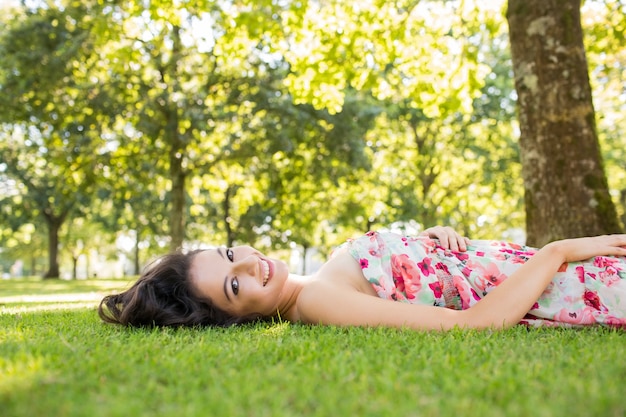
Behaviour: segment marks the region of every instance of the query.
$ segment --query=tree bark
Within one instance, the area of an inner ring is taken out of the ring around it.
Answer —
[[[133,265],[133,274],[135,275],[139,275],[140,273],[140,236],[141,228],[137,226],[136,231],[136,238],[134,246]]]
[[[302,275],[306,275],[307,273],[307,256],[309,248],[309,246],[305,245],[303,245],[302,258]]]
[[[232,219],[230,215],[230,201],[231,194],[236,187],[229,185],[226,189],[224,195],[224,199],[222,203],[223,216],[224,224],[226,232],[226,244],[228,248],[234,245],[235,235],[231,225]]]
[[[507,14],[514,74],[518,100],[522,168],[525,190],[527,244],[541,246],[556,239],[621,232],[614,204],[610,197],[598,140],[580,17],[580,0],[509,0]]]
[[[52,216],[44,216],[48,227],[48,258],[49,260],[48,265],[48,270],[44,275],[44,279],[59,278],[60,276],[60,270],[58,261],[59,231],[64,219],[64,216],[60,217]]]
[[[77,274],[78,256],[72,256],[72,278],[73,280],[77,280]]]
[[[181,248],[185,237],[185,221],[184,217],[185,209],[185,191],[186,187],[185,183],[186,175],[182,166],[182,156],[185,148],[180,139],[172,129],[171,135],[175,136],[170,139],[172,150],[170,156],[170,175],[172,184],[171,189],[170,235],[171,236],[170,249],[174,251]]]
[[[171,238],[170,249],[174,251],[181,248],[185,237],[185,213],[186,173],[182,163],[187,151],[187,144],[179,129],[179,111],[177,103],[173,101],[173,93],[179,92],[178,77],[178,60],[180,56],[181,44],[180,29],[177,25],[172,28],[172,57],[167,70],[163,71],[163,81],[169,86],[166,95],[165,114],[166,122],[165,131],[166,141],[170,146],[169,162],[170,166],[171,190],[170,234]]]

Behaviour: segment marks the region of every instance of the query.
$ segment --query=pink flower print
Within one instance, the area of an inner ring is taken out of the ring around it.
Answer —
[[[444,263],[440,262],[439,262],[435,264],[435,269],[443,271],[445,274],[450,275],[450,273],[448,267]]]
[[[375,235],[372,235],[374,236],[370,238],[370,243],[371,243],[369,247],[368,252],[371,256],[376,258],[380,258],[382,257],[384,252],[385,252],[385,246],[383,242],[384,241],[379,241],[377,240]]]
[[[601,256],[598,256],[593,259],[593,265],[600,268],[609,267],[613,267],[615,264],[619,263],[618,259]]]
[[[512,259],[512,263],[521,264],[523,264],[527,262],[528,258],[527,258],[523,256],[514,256]]]
[[[592,291],[586,290],[585,289],[584,297],[584,301],[587,306],[591,307],[596,310],[606,310],[606,307],[603,306],[597,293]]]
[[[392,255],[391,260],[392,274],[396,287],[399,291],[404,292],[409,299],[415,298],[415,294],[421,289],[421,278],[420,271],[415,263],[405,254],[401,254],[399,255]]]
[[[584,283],[585,281],[585,270],[583,266],[577,266],[575,269],[575,271],[578,277],[580,283]]]
[[[440,299],[443,295],[440,283],[438,281],[436,282],[430,283],[428,284],[435,298]]]
[[[469,308],[473,304],[472,300],[479,300],[480,298],[467,284],[464,279],[454,274],[453,279],[453,283],[459,294],[461,301],[461,308],[464,310]]]
[[[467,253],[463,252],[453,252],[454,256],[460,261],[466,261],[468,258],[469,260],[469,255]]]
[[[390,298],[395,301],[405,301],[406,299],[403,292],[402,291],[405,291],[398,288],[393,288],[391,293]]]
[[[586,307],[582,310],[570,311],[566,309],[561,309],[554,317],[555,320],[563,323],[576,324],[591,324],[595,322],[593,312],[594,310],[590,307]]]
[[[496,260],[506,260],[509,258],[509,254],[508,254],[501,252],[497,252],[492,254],[492,258]]]
[[[498,267],[495,263],[490,263],[485,266],[477,264],[475,270],[479,275],[476,281],[477,286],[483,291],[487,288],[491,286],[497,286],[508,277],[505,274],[501,273]]]
[[[598,275],[601,282],[605,284],[606,286],[610,286],[620,281],[620,277],[617,270],[613,266],[609,266],[603,271],[599,271]]]
[[[405,283],[403,278],[401,274],[397,274],[393,273],[394,289],[394,294],[396,291],[404,293],[405,291]],[[392,297],[394,300],[398,299],[392,295]]]
[[[430,274],[434,274],[435,272],[431,265],[432,259],[430,258],[426,258],[421,262],[417,263],[417,265],[420,269],[423,275],[425,276],[429,276]]]
[[[421,244],[426,253],[429,254],[433,253],[436,247],[435,242],[431,239],[427,237],[423,237],[418,240]]]
[[[619,318],[611,315],[607,315],[604,319],[604,324],[615,327],[620,328],[626,329],[626,318]]]
[[[369,262],[367,258],[361,258],[360,261],[360,265],[362,269],[366,269],[369,265]]]

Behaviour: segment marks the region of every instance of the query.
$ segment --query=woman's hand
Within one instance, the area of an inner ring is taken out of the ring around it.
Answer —
[[[420,235],[439,239],[440,244],[443,248],[452,250],[453,251],[466,251],[467,247],[470,243],[469,239],[460,235],[452,227],[435,226],[430,228],[425,229]]]
[[[562,256],[564,262],[570,262],[583,261],[598,256],[626,256],[626,234],[615,234],[613,235],[607,235],[591,237],[568,239],[552,242],[545,246],[547,248],[551,247],[558,252],[559,256]]]

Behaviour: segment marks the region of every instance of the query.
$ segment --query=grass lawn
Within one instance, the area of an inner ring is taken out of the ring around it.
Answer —
[[[576,330],[551,329],[531,330],[522,327],[500,332],[455,331],[446,333],[423,333],[385,329],[343,328],[295,325],[284,323],[251,325],[228,329],[141,330],[120,328],[100,323],[94,307],[104,293],[129,286],[125,280],[58,281],[0,281],[0,417],[27,416],[443,416],[603,416],[626,416],[626,332],[599,328]]]

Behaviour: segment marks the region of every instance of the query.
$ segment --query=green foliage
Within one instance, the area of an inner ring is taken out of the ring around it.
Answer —
[[[121,234],[136,240],[131,256],[139,270],[147,259],[184,239],[185,245],[252,243],[262,248],[319,247],[322,251],[365,229],[389,226],[421,228],[435,224],[451,224],[475,238],[513,237],[511,229],[520,229],[524,221],[511,65],[503,9],[506,2],[447,1],[306,1],[290,2],[238,0],[229,3],[201,0],[182,2],[124,2],[96,0],[84,2],[65,1],[19,7],[3,16],[7,24],[0,29],[2,61],[0,65],[0,182],[0,213],[4,246],[24,238],[22,225],[32,224],[40,234],[48,223],[59,229],[63,259],[69,259],[76,242],[61,224],[104,225],[96,233],[109,243]],[[617,18],[622,1],[586,1],[585,6],[590,66],[607,172],[615,199],[626,186],[620,95],[624,39],[622,22]]]

